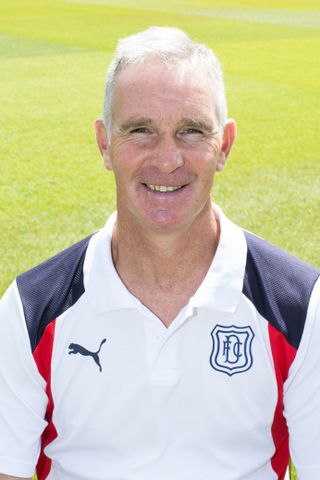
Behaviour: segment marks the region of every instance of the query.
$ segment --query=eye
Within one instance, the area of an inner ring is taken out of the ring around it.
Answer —
[[[146,134],[151,133],[150,129],[149,129],[146,127],[138,127],[133,129],[129,132],[131,133],[136,134]]]
[[[201,135],[203,134],[202,130],[196,128],[190,127],[191,128],[186,128],[183,130],[182,130],[181,134],[184,135],[196,134]]]

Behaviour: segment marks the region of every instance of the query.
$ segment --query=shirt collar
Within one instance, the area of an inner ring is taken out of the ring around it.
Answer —
[[[210,308],[225,312],[234,312],[239,302],[242,291],[245,271],[247,252],[247,245],[243,231],[226,217],[218,206],[213,206],[216,217],[220,220],[220,237],[218,246],[215,255],[205,278],[193,297],[189,300],[193,307],[201,307]]]
[[[93,236],[89,244],[84,264],[84,281],[85,289],[92,307],[96,313],[101,313],[107,311],[132,308],[137,308],[140,302],[130,293],[121,280],[114,266],[112,256],[111,247],[111,243],[113,228],[116,222],[116,212],[114,212],[107,221],[104,227]]]
[[[243,231],[229,220],[223,213],[220,208],[214,205],[215,214],[219,219],[221,227],[219,243],[215,255],[205,278],[193,297],[189,301],[190,307],[198,307],[209,308],[232,313],[237,307],[242,290],[245,269],[247,249],[245,238]],[[113,213],[107,221],[103,229],[97,232],[90,241],[84,264],[84,279],[85,289],[92,307],[96,313],[100,313],[113,310],[139,308],[140,304],[139,300],[130,293],[122,282],[114,266],[111,251],[111,243],[112,233],[116,220],[116,213]]]

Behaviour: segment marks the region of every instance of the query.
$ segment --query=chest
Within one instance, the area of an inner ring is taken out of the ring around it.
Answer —
[[[264,428],[272,423],[277,397],[277,387],[266,325],[257,316],[254,312],[244,306],[236,314],[232,314],[194,309],[178,321],[174,321],[168,329],[155,317],[131,310],[90,318],[90,312],[83,311],[57,322],[51,369],[51,387],[55,408],[56,421],[61,423],[61,430],[65,433],[84,430],[90,425],[90,430],[107,432],[113,440],[122,435],[126,438],[131,435],[133,440],[138,431],[154,432],[165,427],[180,432],[192,431],[194,435],[211,437],[213,431],[221,431],[220,438],[238,433],[249,425],[253,428]]]
[[[51,364],[50,389],[53,407],[52,422],[57,435],[45,450],[56,469],[75,473],[72,479],[83,478],[141,480],[181,479],[181,471],[186,480],[197,478],[211,479],[213,470],[217,479],[250,478],[248,473],[259,472],[251,478],[267,479],[274,478],[269,462],[275,448],[271,432],[278,395],[268,336],[267,327],[252,308],[243,303],[235,313],[225,313],[207,309],[188,308],[166,328],[157,318],[146,311],[131,309],[94,315],[84,301],[81,309],[76,307],[57,319]],[[85,451],[85,461],[79,462],[79,457]],[[101,472],[107,472],[107,476],[101,477]],[[243,453],[250,452],[250,459]]]

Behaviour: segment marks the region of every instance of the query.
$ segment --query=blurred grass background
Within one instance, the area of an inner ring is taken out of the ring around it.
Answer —
[[[226,169],[217,179],[214,194],[215,199],[235,222],[319,266],[319,205],[320,72],[319,51],[320,6],[318,1],[271,1],[165,0],[151,4],[146,0],[89,1],[33,0],[2,1],[0,8],[0,110],[0,224],[2,228],[0,247],[0,294],[16,275],[100,227],[114,207],[114,182],[111,174],[104,171],[94,139],[93,122],[101,113],[105,72],[118,38],[155,24],[180,26],[198,40],[209,44],[217,53],[224,67],[230,115],[237,120],[239,136]]]
[[[211,46],[221,60],[224,69],[230,115],[238,122],[238,139],[225,171],[217,177],[214,193],[215,200],[235,222],[320,267],[319,219],[320,215],[320,121],[320,5],[318,0],[267,0],[166,0],[151,2],[147,0],[9,0],[3,0],[0,5],[0,220],[1,230],[0,255],[0,294],[17,274],[31,267],[101,227],[115,205],[113,175],[104,171],[94,139],[93,122],[101,113],[105,73],[118,38],[155,24],[177,26],[184,29],[194,38]]]

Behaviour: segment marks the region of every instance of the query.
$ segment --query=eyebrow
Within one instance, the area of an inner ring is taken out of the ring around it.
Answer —
[[[120,132],[124,133],[132,129],[134,129],[142,126],[146,126],[148,127],[154,125],[154,121],[151,118],[147,117],[140,117],[138,118],[130,119],[128,120],[120,126]]]
[[[213,122],[209,118],[199,119],[186,117],[181,119],[178,123],[178,128],[184,127],[186,126],[197,129],[202,130],[208,133],[215,133],[218,131],[218,127],[214,128]],[[121,125],[119,129],[121,133],[125,133],[132,129],[138,128],[142,126],[150,127],[155,125],[155,123],[153,119],[149,117],[140,117],[131,119],[130,118]]]
[[[186,126],[194,128],[201,130],[203,130],[208,133],[213,133],[218,129],[214,129],[214,126],[212,121],[208,118],[204,119],[205,120],[200,119],[190,118],[184,118],[180,120],[179,125],[182,126]]]

